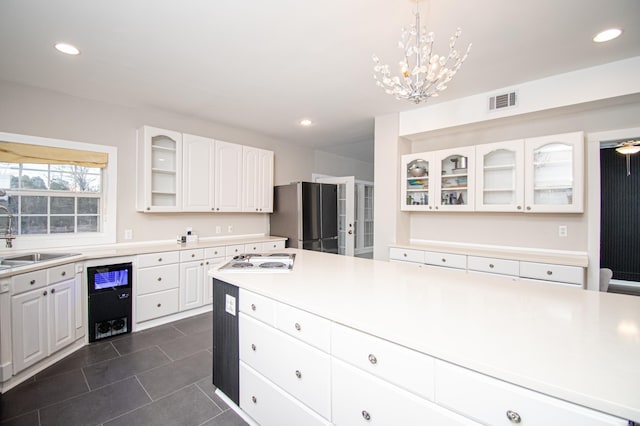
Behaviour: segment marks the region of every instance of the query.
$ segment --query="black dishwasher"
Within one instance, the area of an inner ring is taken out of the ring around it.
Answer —
[[[89,341],[91,342],[113,336],[131,332],[132,300],[132,263],[123,263],[119,264],[87,267],[88,299],[88,321]]]
[[[239,404],[239,346],[238,313],[238,287],[213,278],[213,384],[218,388],[237,405]]]

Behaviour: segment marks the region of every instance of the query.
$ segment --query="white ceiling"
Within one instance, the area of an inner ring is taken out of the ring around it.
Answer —
[[[412,24],[414,4],[411,0],[181,0],[0,0],[0,79],[59,91],[75,96],[131,106],[152,107],[253,130],[277,139],[372,160],[374,116],[416,108],[411,104],[393,98],[374,85],[371,56],[375,53],[385,62],[395,66],[401,53],[397,46],[401,27]],[[444,51],[450,36],[459,25],[463,30],[460,47],[474,43],[470,56],[438,102],[484,92],[559,73],[640,55],[640,0],[431,0],[430,4],[421,2],[424,23],[435,32],[437,50]],[[597,31],[612,26],[624,27],[624,34],[614,42],[598,45],[590,40]],[[75,44],[83,53],[75,58],[59,54],[52,47],[58,40]],[[296,123],[305,116],[315,121],[316,125],[304,129]]]

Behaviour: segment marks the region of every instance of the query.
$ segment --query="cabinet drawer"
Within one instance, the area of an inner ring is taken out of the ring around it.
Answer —
[[[276,303],[276,307],[275,324],[278,329],[315,347],[327,353],[330,351],[330,322],[321,317],[281,303]]]
[[[204,258],[222,257],[226,256],[225,247],[223,246],[221,247],[213,247],[205,248],[204,251]]]
[[[477,420],[484,424],[512,426],[515,422],[531,426],[540,425],[573,425],[578,426],[627,425],[626,421],[517,386],[441,361],[436,362],[436,402]],[[520,422],[510,420],[508,416],[520,418]]]
[[[468,263],[467,267],[469,270],[514,276],[519,276],[519,262],[514,260],[501,259],[473,256],[468,256]]]
[[[178,312],[179,304],[179,289],[173,289],[137,296],[136,301],[137,305],[136,316],[135,322],[140,322],[167,315]]]
[[[202,249],[192,249],[188,250],[184,250],[180,251],[180,262],[187,262],[197,260],[202,260],[204,257],[204,250]]]
[[[272,299],[267,298],[245,290],[241,289],[239,291],[239,310],[250,316],[273,326],[275,325],[275,306],[276,302]]]
[[[39,270],[31,272],[17,275],[12,277],[13,290],[13,295],[18,294],[30,290],[46,286],[47,282],[47,270]]]
[[[286,243],[283,239],[279,241],[263,242],[262,245],[262,250],[265,251],[277,250],[281,250],[285,248]]]
[[[330,356],[290,336],[244,314],[239,313],[239,356],[242,361],[325,418],[330,419],[331,413],[330,380],[331,382]]]
[[[178,288],[179,284],[179,264],[170,264],[156,267],[141,269],[138,271],[137,290],[138,295],[171,289],[172,288]]]
[[[337,425],[435,425],[442,426],[465,425],[480,425],[474,422],[437,405],[399,388],[372,375],[333,358],[332,363],[332,422]]]
[[[424,262],[427,264],[447,267],[461,269],[466,269],[467,265],[467,256],[465,255],[446,253],[436,252],[432,252],[424,251],[425,258]]]
[[[297,426],[301,425],[310,426],[330,426],[330,423],[322,418],[269,381],[264,377],[244,363],[240,362],[239,378],[240,382],[240,407],[261,426]]]
[[[252,243],[248,244],[244,244],[244,253],[254,253],[261,252],[262,250],[262,243]]]
[[[404,249],[391,247],[390,250],[390,259],[393,260],[407,261],[408,262],[424,263],[424,252],[420,250]]]
[[[243,245],[233,245],[229,246],[225,246],[225,256],[228,257],[232,257],[240,254],[244,252],[245,246]]]
[[[529,262],[520,262],[520,276],[526,278],[530,278],[542,280],[561,282],[580,285],[582,286],[584,281],[584,269],[580,267]]]
[[[138,264],[137,263],[138,268],[142,268],[161,265],[175,263],[179,262],[180,257],[179,255],[179,251],[170,251],[168,252],[153,253],[147,254],[139,255],[137,260]]]
[[[434,370],[434,359],[424,354],[332,322],[331,327],[331,351],[332,355],[407,390],[430,400],[434,398],[433,380]]]
[[[70,264],[62,265],[50,268],[47,271],[48,276],[46,281],[50,284],[55,283],[73,278],[75,275],[75,264]]]

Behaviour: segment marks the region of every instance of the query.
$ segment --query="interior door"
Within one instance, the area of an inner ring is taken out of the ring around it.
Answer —
[[[355,230],[354,225],[355,203],[355,176],[346,176],[344,177],[324,177],[315,179],[316,182],[325,183],[329,183],[338,185],[338,253],[344,255],[353,256],[355,247]]]

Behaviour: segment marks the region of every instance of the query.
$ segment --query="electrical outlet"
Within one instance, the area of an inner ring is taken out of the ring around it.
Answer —
[[[558,233],[559,237],[567,237],[568,233],[568,230],[566,225],[559,225],[558,229]]]
[[[125,229],[124,232],[124,239],[127,240],[132,240],[133,238],[133,230],[131,229]]]
[[[232,225],[228,225],[228,233],[232,233],[233,231],[233,227]]]
[[[220,234],[221,232],[221,226],[216,226],[215,229],[216,234]]]

